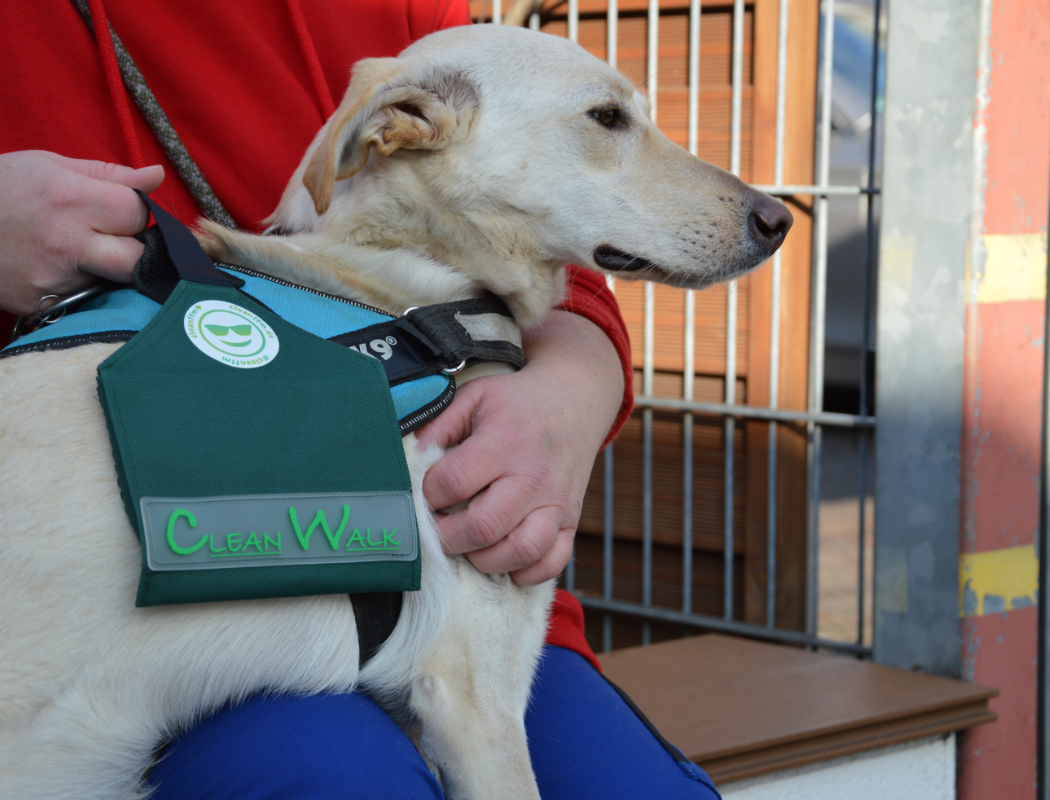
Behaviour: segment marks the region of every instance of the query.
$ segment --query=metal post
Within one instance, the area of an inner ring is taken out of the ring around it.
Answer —
[[[653,411],[651,407],[643,410],[643,580],[642,605],[648,608],[652,606],[652,487],[653,457],[652,437]],[[653,363],[654,351],[654,304],[653,285],[646,282],[644,286],[645,296],[643,346],[644,353],[643,376],[643,392],[652,396],[654,374]],[[642,637],[643,645],[649,645],[651,630],[647,619],[643,624]]]
[[[777,508],[778,432],[778,424],[770,420],[767,431],[767,553],[766,574],[766,626],[775,627],[776,615]],[[787,41],[789,0],[780,0],[778,25],[778,51],[774,181],[777,186],[783,185],[785,131],[786,127]],[[782,279],[782,253],[778,250],[773,259],[772,266],[769,395],[769,409],[777,409],[779,404],[780,330]]]
[[[733,619],[734,561],[734,468],[735,418],[727,417],[724,422],[724,578],[723,618],[729,620]],[[731,75],[731,139],[730,170],[734,175],[740,175],[741,161],[742,96],[743,86],[744,0],[734,0]],[[735,405],[736,371],[737,281],[730,281],[727,285],[727,295],[725,401],[727,405]]]
[[[811,300],[808,405],[811,414],[823,409],[824,352],[828,218],[827,195],[816,197],[814,236],[814,251],[811,281]],[[807,483],[809,499],[807,507],[806,631],[812,634],[817,633],[819,596],[819,535],[820,467],[822,451],[822,427],[812,420],[807,426]],[[826,185],[829,179],[831,120],[832,69],[834,40],[834,0],[823,0],[822,18],[823,38],[821,50],[821,88],[818,130],[818,157],[816,183]]]
[[[869,414],[869,394],[868,377],[870,353],[870,331],[873,307],[873,282],[875,267],[875,193],[877,141],[879,123],[878,92],[880,49],[881,0],[875,0],[870,113],[867,194],[864,199],[866,206],[866,234],[864,284],[864,311],[859,382],[859,414]],[[866,605],[866,527],[868,434],[864,431],[860,436],[859,461],[858,576],[857,605],[857,644],[864,644]]]
[[[979,242],[970,240],[973,206],[981,192],[974,166],[974,111],[982,0],[924,0],[922,14],[892,13],[889,18],[878,283],[877,380],[879,423],[876,433],[875,610],[875,659],[880,663],[937,674],[959,675],[962,667],[958,577],[966,262]],[[944,22],[933,31],[925,21],[934,18]]]
[[[682,610],[687,613],[692,611],[693,557],[693,447],[694,443],[693,414],[687,411],[683,413],[683,539],[682,546],[683,568],[682,591]],[[698,154],[699,102],[699,77],[701,5],[700,0],[690,0],[689,35],[688,98],[688,150],[693,156]],[[683,400],[691,401],[694,396],[695,370],[695,292],[691,290],[685,292],[684,356],[683,373]]]

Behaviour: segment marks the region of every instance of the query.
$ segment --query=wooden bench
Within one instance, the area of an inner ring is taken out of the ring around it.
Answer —
[[[901,743],[959,731],[997,719],[988,708],[988,700],[998,694],[997,689],[894,669],[837,655],[807,651],[716,634],[709,634],[643,647],[610,652],[599,657],[605,673],[632,697],[665,737],[708,772],[717,785]]]

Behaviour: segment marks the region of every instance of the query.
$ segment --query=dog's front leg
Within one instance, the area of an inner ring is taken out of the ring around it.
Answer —
[[[427,757],[437,766],[446,794],[456,800],[538,800],[539,796],[528,753],[524,724],[524,716],[532,680],[544,639],[548,609],[553,596],[553,581],[537,587],[519,587],[507,575],[481,575],[462,557],[455,558],[456,592],[446,625],[435,646],[432,657],[411,684],[411,707],[422,723],[422,745]]]

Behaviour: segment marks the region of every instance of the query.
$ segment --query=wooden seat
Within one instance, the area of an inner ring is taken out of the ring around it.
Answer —
[[[987,702],[999,693],[997,689],[895,669],[840,656],[714,634],[709,634],[649,646],[610,652],[599,657],[605,673],[632,697],[665,737],[708,772],[716,784],[746,778],[930,736],[960,731],[996,719]]]

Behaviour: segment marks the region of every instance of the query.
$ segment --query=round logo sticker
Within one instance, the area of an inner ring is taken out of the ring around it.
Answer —
[[[236,368],[256,368],[270,363],[276,356],[279,350],[278,337],[271,327],[259,316],[235,304],[216,300],[206,300],[194,304],[187,311],[184,318],[185,331],[191,342],[204,354],[220,362]]]

